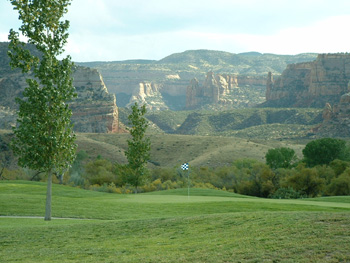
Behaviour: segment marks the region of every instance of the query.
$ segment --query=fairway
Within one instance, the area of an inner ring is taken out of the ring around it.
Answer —
[[[329,262],[350,261],[350,253],[348,249],[350,242],[350,197],[340,197],[296,200],[281,200],[254,198],[216,190],[192,189],[187,197],[187,189],[182,189],[144,194],[122,195],[96,192],[58,185],[53,186],[53,216],[57,219],[47,222],[40,218],[30,218],[34,216],[42,217],[44,212],[46,184],[20,181],[1,181],[0,186],[0,215],[5,217],[0,217],[0,262]]]

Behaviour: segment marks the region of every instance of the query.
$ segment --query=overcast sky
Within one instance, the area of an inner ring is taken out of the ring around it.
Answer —
[[[193,0],[73,0],[66,17],[70,22],[70,36],[66,50],[76,62],[91,61],[110,61],[132,59],[160,59],[171,54],[196,49],[207,49],[224,51],[235,53],[254,51],[264,53],[287,54],[295,54],[309,52],[319,53],[342,52],[350,52],[350,0]],[[0,41],[7,41],[7,36],[10,28],[18,29],[20,25],[17,12],[13,10],[9,0],[0,0]]]

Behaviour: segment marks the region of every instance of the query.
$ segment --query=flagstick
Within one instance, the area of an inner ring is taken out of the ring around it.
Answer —
[[[188,175],[188,199],[189,201],[190,189],[190,185],[189,172],[189,168],[187,173]]]
[[[189,171],[189,167],[188,163],[183,163],[181,166],[181,168],[183,171],[187,170],[188,172],[187,171],[188,181],[188,199],[189,201],[190,190],[190,186]]]

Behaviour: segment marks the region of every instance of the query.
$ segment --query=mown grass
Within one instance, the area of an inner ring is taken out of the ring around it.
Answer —
[[[0,218],[0,262],[338,262],[350,260],[348,245],[350,241],[350,197],[331,198],[329,203],[327,198],[298,200],[273,200],[247,197],[231,193],[212,190],[192,189],[188,198],[186,189],[148,194],[122,195],[93,192],[54,184],[53,193],[53,217],[70,217],[78,219],[54,219],[49,222],[34,218]],[[45,199],[45,184],[28,182],[7,181],[0,183],[0,215],[35,216],[43,216]]]

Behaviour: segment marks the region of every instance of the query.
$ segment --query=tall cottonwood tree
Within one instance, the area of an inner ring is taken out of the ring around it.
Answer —
[[[128,149],[125,153],[127,157],[128,161],[128,165],[132,172],[128,176],[126,179],[127,182],[133,185],[137,188],[140,184],[147,170],[145,165],[150,158],[150,147],[151,143],[149,138],[145,136],[148,125],[148,122],[145,118],[146,108],[143,104],[140,108],[136,102],[131,108],[132,112],[128,117],[131,126],[132,127],[128,129],[133,139],[127,141],[128,145]]]
[[[64,171],[74,159],[76,146],[74,142],[75,138],[70,119],[72,113],[67,104],[76,94],[72,82],[71,70],[73,64],[69,56],[61,60],[56,58],[64,52],[63,48],[67,41],[68,36],[69,20],[62,21],[63,16],[67,13],[71,0],[11,0],[14,9],[18,11],[22,24],[19,30],[24,37],[28,39],[28,44],[34,45],[41,55],[32,54],[25,43],[19,40],[19,33],[11,29],[9,36],[10,41],[8,54],[11,60],[10,64],[12,68],[19,68],[29,76],[26,80],[28,86],[23,93],[23,99],[17,97],[16,101],[19,105],[19,109],[17,121],[17,126],[14,130],[15,137],[12,142],[13,151],[19,158],[19,165],[36,170],[44,171],[48,174],[45,216],[45,220],[51,220],[52,174]]]

